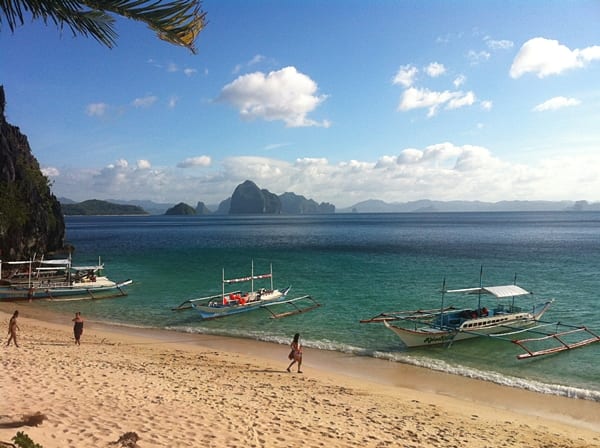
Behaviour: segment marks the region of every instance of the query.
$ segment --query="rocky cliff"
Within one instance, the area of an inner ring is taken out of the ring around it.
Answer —
[[[335,213],[335,206],[329,203],[323,202],[319,204],[315,200],[305,198],[304,196],[289,192],[286,192],[279,196],[282,206],[282,213],[287,214],[314,214]]]
[[[318,214],[335,213],[336,210],[334,205],[326,202],[318,203],[312,199],[308,199],[301,195],[297,195],[294,193],[286,192],[279,196],[264,189],[260,189],[253,181],[247,180],[236,187],[232,196],[219,204],[215,214]]]
[[[65,226],[60,204],[55,196],[51,193],[48,180],[41,172],[38,162],[32,154],[27,137],[20,132],[19,128],[8,123],[5,117],[5,98],[3,86],[0,86],[0,259],[5,260],[29,259],[35,255],[39,256],[63,248],[64,244]]]
[[[204,202],[199,201],[197,204],[195,211],[196,211],[196,214],[201,215],[206,215],[211,214],[211,212],[207,207]]]
[[[281,203],[278,196],[265,189],[261,190],[254,182],[247,180],[236,187],[232,196],[230,205],[229,214],[279,214],[281,211]]]

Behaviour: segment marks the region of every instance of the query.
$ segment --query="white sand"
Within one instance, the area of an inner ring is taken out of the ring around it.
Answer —
[[[70,318],[44,314],[29,305],[1,304],[0,323],[6,329],[12,308],[20,309],[20,348],[3,346],[0,350],[2,373],[0,377],[0,441],[8,442],[19,431],[23,431],[44,447],[108,447],[127,431],[137,432],[140,447],[445,447],[600,447],[600,403],[538,394],[383,361],[359,358],[306,349],[302,374],[286,373],[288,347],[251,341],[112,327],[86,321],[81,347],[74,344]],[[38,427],[6,428],[6,424],[40,411],[48,418]]]

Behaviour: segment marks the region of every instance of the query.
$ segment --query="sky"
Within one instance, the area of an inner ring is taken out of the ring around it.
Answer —
[[[423,199],[496,201],[511,200],[600,200],[600,3],[596,1],[487,1],[279,0],[234,1],[212,0],[201,3],[209,24],[196,40],[197,54],[162,41],[142,23],[117,19],[118,45],[112,49],[49,23],[27,21],[13,33],[0,21],[0,82],[5,88],[7,120],[27,136],[33,152],[57,197],[81,201],[89,199],[151,200],[159,203],[217,204],[231,195],[236,186],[248,179],[276,194],[291,192],[341,208],[372,198],[397,203]]]

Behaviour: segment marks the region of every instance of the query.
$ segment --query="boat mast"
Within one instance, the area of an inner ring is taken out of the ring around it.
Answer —
[[[514,310],[515,296],[513,296],[512,299],[511,311]],[[517,275],[515,272],[513,283],[515,286],[517,283]]]
[[[222,299],[224,299],[225,295],[225,279],[224,268],[222,268]]]
[[[443,280],[442,289],[441,301],[440,316],[440,329],[443,325],[444,305],[444,301],[446,288],[445,283],[446,285],[446,279],[444,276]]]
[[[254,269],[253,258],[251,261],[251,292],[254,292]]]
[[[31,289],[32,283],[32,261],[30,258],[29,262],[28,277],[28,287],[30,287]],[[35,259],[35,255],[34,253],[34,257]]]
[[[71,275],[72,275],[71,271],[72,261],[71,257],[71,253],[70,250],[68,255],[67,270],[67,284],[70,285],[72,284],[71,279]]]
[[[481,312],[481,293],[482,287],[483,269],[483,265],[481,265],[480,270],[480,280],[479,284],[478,301],[478,306],[477,315],[480,316]]]
[[[270,288],[272,292],[274,290],[273,281],[272,266],[272,262],[270,265],[270,280],[271,288]]]

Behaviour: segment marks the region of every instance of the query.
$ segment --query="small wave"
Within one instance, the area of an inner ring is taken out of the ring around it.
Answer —
[[[405,354],[401,354],[385,352],[374,352],[373,356],[379,358],[404,363],[437,371],[485,381],[505,386],[527,390],[539,393],[600,402],[600,391],[596,391],[587,389],[557,384],[549,384],[534,380],[516,377],[495,372],[488,371],[457,365],[452,365],[444,361],[428,358],[419,358]]]
[[[359,356],[365,356],[407,364],[432,370],[457,375],[489,382],[505,386],[522,389],[539,393],[600,402],[600,391],[556,384],[549,384],[534,380],[516,377],[495,372],[457,365],[453,365],[445,361],[431,358],[416,357],[406,353],[389,352],[367,349],[326,339],[319,340],[303,340],[303,346],[320,350],[337,352]],[[215,335],[257,340],[265,342],[287,345],[290,341],[289,335],[280,335],[259,331],[251,331],[232,328],[220,329],[189,327],[167,326],[165,330],[197,334]],[[110,322],[110,324],[126,327],[141,328],[153,328],[144,326]]]

